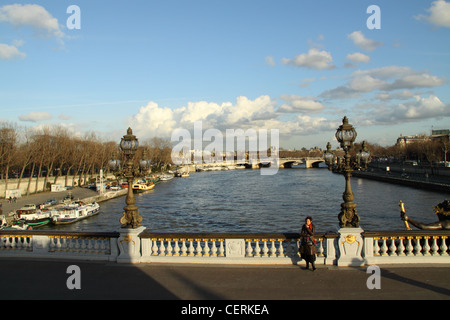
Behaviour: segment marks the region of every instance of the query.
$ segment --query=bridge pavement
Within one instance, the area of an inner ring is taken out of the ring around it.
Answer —
[[[117,299],[182,301],[175,305],[179,308],[188,305],[188,301],[195,300],[196,305],[201,305],[200,301],[212,300],[217,302],[231,300],[249,300],[253,304],[263,304],[270,300],[286,300],[290,301],[305,300],[395,300],[399,299],[442,300],[450,300],[450,278],[449,265],[381,265],[380,289],[368,289],[367,283],[372,274],[362,267],[354,268],[350,267],[318,266],[317,271],[306,270],[301,266],[258,266],[183,264],[139,264],[133,265],[108,262],[59,261],[0,258],[1,274],[0,299],[50,300],[113,300]],[[79,278],[80,289],[68,289],[67,284],[76,275],[66,269],[71,265],[79,266]],[[295,308],[296,304],[287,304],[287,309]],[[175,313],[181,310],[168,310]]]

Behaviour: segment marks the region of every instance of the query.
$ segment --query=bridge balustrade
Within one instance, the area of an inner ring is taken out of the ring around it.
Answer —
[[[450,238],[450,231],[400,231],[396,232],[364,232],[364,257],[367,264],[388,263],[450,263]]]
[[[217,233],[213,234],[199,233],[157,233],[145,230],[135,238],[121,238],[120,232],[70,232],[34,230],[25,231],[3,230],[0,234],[0,257],[19,257],[80,260],[120,261],[119,257],[126,249],[124,245],[138,245],[138,259],[133,262],[142,263],[160,262],[169,263],[251,264],[297,264],[302,262],[298,252],[300,238],[298,233]],[[428,263],[450,263],[450,231],[398,231],[362,232],[363,241],[361,253],[363,264]],[[317,245],[317,264],[336,265],[340,257],[339,243],[346,241],[337,233],[331,232],[325,233],[316,233]]]

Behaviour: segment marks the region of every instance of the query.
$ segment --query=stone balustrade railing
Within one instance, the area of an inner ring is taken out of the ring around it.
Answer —
[[[119,233],[113,232],[109,233],[105,232],[63,232],[41,231],[24,231],[6,230],[0,232],[0,257],[21,257],[44,258],[55,258],[85,260],[92,260],[115,261],[118,255],[117,240]]]
[[[364,232],[364,252],[366,264],[389,263],[441,263],[439,262],[450,263],[450,254],[449,250],[450,244],[450,231],[401,231],[397,232]]]
[[[200,263],[223,264],[293,264],[302,263],[298,251],[300,238],[298,233],[273,233],[249,234],[227,233],[208,234],[202,233],[155,233],[143,228],[136,229],[122,229],[115,232],[78,232],[44,231],[37,230],[23,231],[6,230],[0,231],[0,257],[19,257],[82,260],[114,261],[129,263]],[[317,264],[334,265],[358,265],[408,263],[450,263],[450,231],[407,231],[385,232],[363,232],[354,234],[341,232],[316,233],[317,245]]]
[[[141,262],[176,262],[227,263],[262,264],[295,264],[301,260],[298,253],[300,237],[298,233],[272,234],[234,234],[230,233],[222,234],[177,234],[144,232],[140,235],[142,247],[142,253]],[[327,239],[331,239],[331,247],[336,236],[335,234],[316,233],[318,263],[325,263],[326,255]]]

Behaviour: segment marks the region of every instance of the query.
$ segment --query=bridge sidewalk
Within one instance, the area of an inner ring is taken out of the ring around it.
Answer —
[[[212,265],[144,264],[130,265],[111,262],[57,261],[0,258],[1,274],[0,300],[13,300],[42,300],[52,299],[61,300],[94,299],[109,300],[120,299],[181,300],[185,301],[198,300],[250,300],[254,302],[272,300],[354,300],[369,300],[428,299],[433,300],[450,299],[450,278],[449,265],[381,265],[380,289],[368,289],[367,282],[372,273],[367,273],[367,268],[324,266],[318,266],[317,271],[305,270],[303,266],[265,266]],[[71,264],[80,267],[79,278],[80,289],[68,289],[67,282],[72,283],[75,275],[66,270]]]

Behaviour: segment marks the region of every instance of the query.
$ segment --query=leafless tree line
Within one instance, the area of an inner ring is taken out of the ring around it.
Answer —
[[[81,137],[74,135],[69,129],[58,126],[51,126],[39,128],[28,128],[20,127],[13,123],[4,122],[0,124],[0,179],[6,183],[5,190],[19,188],[23,182],[28,184],[28,192],[32,183],[36,183],[36,191],[38,184],[38,179],[32,178],[44,178],[44,190],[51,183],[59,183],[67,186],[81,185],[90,179],[87,178],[97,176],[102,169],[106,175],[109,171],[109,161],[114,158],[121,160],[121,153],[119,149],[119,141],[105,141],[93,132],[86,133]],[[138,163],[145,153],[154,166],[159,168],[170,164],[171,159],[170,155],[171,149],[170,141],[156,137],[141,143],[134,160]],[[17,179],[12,186],[11,178]]]

